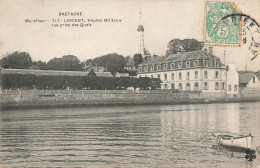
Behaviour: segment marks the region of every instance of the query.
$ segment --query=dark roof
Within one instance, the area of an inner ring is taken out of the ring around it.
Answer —
[[[260,71],[256,72],[255,74],[260,82]]]
[[[139,25],[137,29],[137,31],[144,31],[144,29],[142,25]]]
[[[147,60],[140,64],[141,65],[156,63],[164,63],[174,61],[178,61],[191,59],[206,58],[212,58],[219,59],[218,57],[211,55],[201,50],[197,50],[197,51],[184,52],[170,55],[171,56],[164,56],[152,57],[148,60]]]
[[[1,69],[0,73],[3,74],[26,74],[43,75],[56,75],[73,76],[87,76],[88,74],[88,72],[80,71],[65,71],[47,70],[41,70],[23,69]],[[95,73],[97,76],[112,77],[114,76],[110,73],[112,72],[96,72]]]
[[[255,72],[251,71],[238,71],[239,75],[239,83],[242,84],[247,84],[255,74]]]
[[[138,65],[154,64],[159,63],[165,62],[163,61],[168,57],[164,56],[152,56],[151,58],[145,61]]]

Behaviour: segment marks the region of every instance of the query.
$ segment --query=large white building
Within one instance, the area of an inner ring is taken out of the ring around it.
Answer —
[[[199,50],[197,51],[186,52],[174,54],[167,57],[165,56],[154,56],[142,63],[138,65],[138,73],[137,77],[141,77],[160,78],[162,82],[161,89],[193,90],[205,92],[221,92],[231,94],[238,94],[238,74],[235,69],[234,65],[231,65],[227,74],[227,67],[221,63],[219,58],[215,56],[211,53],[205,51]],[[233,76],[236,79],[227,80],[227,75]],[[225,87],[227,82],[230,89]]]

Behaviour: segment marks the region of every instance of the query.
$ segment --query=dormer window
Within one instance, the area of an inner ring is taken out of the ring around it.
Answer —
[[[147,72],[148,70],[148,66],[145,66],[144,68],[144,72]]]
[[[142,72],[142,67],[139,67],[139,72]]]
[[[194,63],[194,67],[198,67],[199,65],[199,60],[195,60]]]
[[[215,67],[219,67],[219,61],[215,61]]]
[[[167,64],[164,64],[164,70],[167,70]]]
[[[190,61],[187,61],[186,64],[186,68],[190,68]]]
[[[157,65],[157,71],[160,71],[161,69],[161,65]]]
[[[178,69],[181,69],[182,67],[182,62],[179,62],[178,65]]]
[[[203,63],[204,67],[208,67],[208,60],[204,60]]]
[[[154,71],[154,65],[151,66],[151,71]]]
[[[171,63],[171,69],[175,69],[175,63]]]

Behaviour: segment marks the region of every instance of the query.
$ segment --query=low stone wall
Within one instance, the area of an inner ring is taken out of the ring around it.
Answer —
[[[131,105],[154,104],[169,104],[192,103],[198,103],[221,102],[226,102],[225,95],[224,93],[198,93],[194,92],[188,93],[175,93],[167,91],[141,91],[135,92],[131,91],[94,91],[92,90],[87,93],[83,91],[70,91],[65,94],[61,92],[55,93],[51,91],[43,92],[40,94],[4,94],[0,95],[0,107],[3,109],[11,107],[56,107],[79,106],[95,106],[118,105]],[[230,102],[241,101],[255,101],[260,100],[260,91],[244,90],[238,95],[229,95],[228,99]]]

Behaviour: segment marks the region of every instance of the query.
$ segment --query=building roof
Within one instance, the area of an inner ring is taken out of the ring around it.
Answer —
[[[88,76],[88,72],[80,71],[65,71],[47,70],[41,70],[23,69],[1,69],[0,72],[0,74],[25,74],[42,75],[54,75],[59,76],[57,75],[72,76]],[[108,77],[112,77],[114,76],[110,73],[112,72],[96,72],[94,73],[98,76]]]
[[[152,56],[150,59],[146,60],[140,64],[139,65],[153,64],[160,63],[164,62],[164,61],[166,58],[166,56]]]
[[[95,72],[96,75],[100,77],[113,77],[112,73],[110,72]]]
[[[251,71],[238,71],[239,75],[239,83],[242,84],[247,84],[255,74],[255,72]]]
[[[255,74],[257,77],[260,82],[260,71],[257,71]]]
[[[137,29],[137,31],[144,31],[144,29],[142,25],[139,25]]]
[[[164,63],[173,61],[177,61],[200,58],[212,58],[219,59],[218,57],[210,55],[207,53],[201,50],[199,50],[195,51],[185,52],[173,54],[169,56],[164,56],[152,57],[149,59],[145,61],[138,65],[153,64],[160,63]]]

